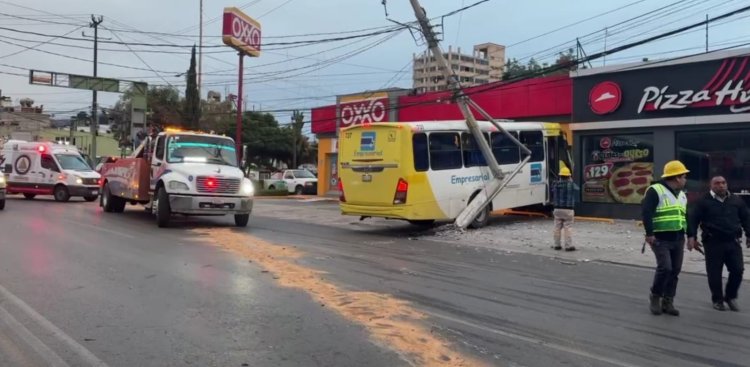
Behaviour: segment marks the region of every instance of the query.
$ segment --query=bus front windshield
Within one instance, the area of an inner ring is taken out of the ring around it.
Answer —
[[[169,137],[167,143],[167,162],[172,163],[207,163],[225,165],[236,167],[237,163],[236,151],[234,146],[234,142],[230,139],[218,137],[190,135],[175,135]]]
[[[91,171],[92,169],[81,156],[73,154],[55,154],[55,158],[56,158],[59,164],[61,169],[65,170],[84,171]]]

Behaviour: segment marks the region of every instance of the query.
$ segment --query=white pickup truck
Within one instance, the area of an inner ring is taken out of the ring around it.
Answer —
[[[283,181],[289,193],[293,193],[297,195],[308,194],[312,195],[317,194],[317,180],[316,176],[307,170],[299,169],[288,170],[272,175],[270,180],[266,180],[267,184],[267,189],[272,190],[278,189],[277,185],[279,181]]]

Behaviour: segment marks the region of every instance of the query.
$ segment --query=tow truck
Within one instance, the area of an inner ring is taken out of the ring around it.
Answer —
[[[148,137],[130,157],[109,160],[101,166],[102,180],[100,205],[106,213],[122,213],[127,203],[144,205],[145,210],[155,216],[158,227],[168,227],[173,214],[189,216],[199,215],[212,216],[233,215],[236,226],[246,227],[253,208],[254,185],[238,167],[238,160],[233,139],[211,133],[196,132],[177,129],[167,129],[154,137]]]

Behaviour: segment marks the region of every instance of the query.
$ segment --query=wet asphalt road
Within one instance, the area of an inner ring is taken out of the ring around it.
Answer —
[[[306,294],[276,286],[273,279],[248,261],[200,242],[190,241],[191,234],[184,226],[160,231],[146,214],[135,208],[121,216],[104,215],[96,205],[79,202],[63,204],[39,200],[10,200],[5,211],[0,213],[0,286],[0,361],[1,366],[40,366],[59,359],[71,366],[86,366],[96,361],[79,350],[84,349],[109,366],[394,366],[406,365],[392,351],[372,344],[365,329],[344,320],[313,302]],[[36,312],[80,346],[67,342],[30,316]],[[20,307],[8,299],[8,292],[27,305]],[[24,338],[29,333],[38,340]]]
[[[230,227],[231,218],[181,221],[175,228],[160,231],[149,217],[134,208],[120,216],[105,215],[93,204],[11,200],[0,220],[0,365],[35,365],[58,358],[72,366],[101,361],[111,366],[394,366],[407,365],[391,348],[372,342],[367,329],[322,307],[301,291],[281,287],[254,263],[193,239],[192,227],[210,224]],[[420,322],[450,343],[452,349],[494,366],[746,366],[750,356],[750,298],[743,289],[740,301],[748,311],[736,313],[714,311],[710,307],[704,276],[682,274],[676,304],[684,314],[679,318],[649,315],[646,302],[652,269],[597,263],[568,263],[545,257],[474,248],[469,244],[436,242],[400,222],[385,228],[363,224],[349,228],[324,227],[297,220],[278,220],[269,215],[275,205],[313,206],[320,215],[336,215],[335,206],[327,204],[258,200],[247,234],[280,244],[294,245],[305,254],[299,264],[324,271],[327,281],[349,290],[379,292],[408,302],[429,317]]]

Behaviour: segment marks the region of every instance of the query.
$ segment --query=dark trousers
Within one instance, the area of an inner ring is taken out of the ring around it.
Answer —
[[[684,249],[684,239],[677,241],[663,241],[657,239],[651,247],[655,255],[657,266],[651,289],[651,293],[658,296],[669,297],[675,297],[676,291],[678,280],[678,276],[681,271]]]
[[[704,243],[705,250],[706,270],[713,303],[727,300],[736,299],[738,295],[738,291],[743,277],[744,268],[741,244],[737,241],[710,241]],[[722,282],[723,268],[726,265],[729,274],[725,292],[722,292]]]

